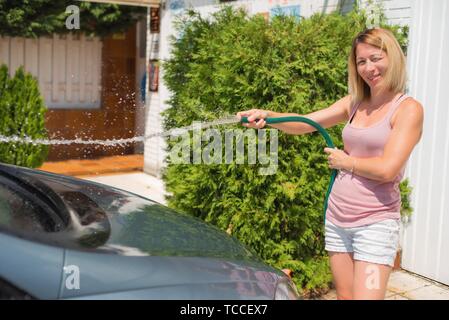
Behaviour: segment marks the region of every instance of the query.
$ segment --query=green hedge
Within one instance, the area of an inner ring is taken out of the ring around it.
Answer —
[[[125,31],[134,24],[137,20],[145,17],[146,13],[146,8],[133,6],[101,3],[96,3],[68,0],[0,0],[0,35],[5,36],[34,38],[58,33],[77,32],[78,30],[68,30],[65,24],[67,19],[73,12],[66,13],[66,8],[71,5],[79,6],[80,27],[79,31],[91,35],[105,36],[112,33]]]
[[[226,7],[207,20],[191,10],[176,23],[180,37],[172,39],[172,57],[163,65],[165,72],[164,79],[172,94],[168,102],[171,107],[164,112],[165,129],[188,125],[193,121],[212,120],[239,111],[257,107],[282,112],[293,112],[304,114],[326,107],[347,94],[347,58],[353,37],[366,27],[364,12],[354,11],[345,16],[337,14],[324,15],[316,14],[309,18],[298,20],[292,17],[278,16],[267,23],[262,16],[248,17],[246,13]],[[323,202],[330,173],[323,149],[326,145],[318,133],[301,136],[293,136],[279,132],[279,166],[275,175],[258,175],[260,164],[250,165],[227,164],[205,165],[173,164],[167,159],[168,165],[163,175],[167,189],[172,195],[167,199],[170,206],[211,222],[239,239],[270,264],[279,268],[288,268],[294,271],[294,281],[304,294],[317,293],[328,288],[331,280],[328,257],[324,249],[323,222]],[[338,147],[342,148],[341,135],[342,125],[328,130]],[[402,42],[407,38],[395,30]],[[176,142],[168,141],[171,148]],[[239,126],[225,128],[244,128]]]
[[[8,69],[4,64],[0,68],[0,134],[7,137],[14,136],[36,138],[46,138],[45,119],[46,106],[39,90],[38,82],[30,73],[26,73],[22,67],[18,68],[13,78],[8,75]],[[36,145],[29,143],[8,143],[0,142],[0,162],[8,163],[28,167],[39,167],[44,161],[48,153],[48,147],[44,145]]]

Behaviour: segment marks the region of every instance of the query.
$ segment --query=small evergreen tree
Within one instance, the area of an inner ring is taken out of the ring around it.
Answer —
[[[46,108],[42,97],[39,90],[38,82],[30,73],[26,73],[21,66],[12,78],[8,76],[8,69],[4,64],[0,68],[0,135],[7,137],[13,136],[35,138],[46,138],[45,121],[45,116]],[[46,158],[48,151],[48,147],[44,145],[37,145],[29,143],[18,143],[14,142],[8,143],[0,142],[0,162],[8,163],[28,167],[37,167],[41,165]]]

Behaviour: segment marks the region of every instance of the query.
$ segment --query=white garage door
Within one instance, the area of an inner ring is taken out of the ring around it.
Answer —
[[[18,67],[23,65],[26,70],[38,78],[42,95],[44,96],[47,106],[51,108],[100,108],[101,78],[101,61],[102,43],[98,37],[86,37],[82,35],[55,35],[48,37],[41,37],[37,39],[28,39],[17,37],[0,37],[0,64],[6,64],[12,76]]]

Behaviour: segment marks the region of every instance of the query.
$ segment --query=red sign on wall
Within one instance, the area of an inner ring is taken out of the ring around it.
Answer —
[[[153,33],[159,33],[160,31],[160,21],[159,8],[152,7],[151,9],[150,7],[150,32]]]

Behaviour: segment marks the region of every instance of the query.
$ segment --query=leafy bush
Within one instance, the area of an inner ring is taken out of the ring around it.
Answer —
[[[34,38],[39,36],[50,35],[53,33],[66,33],[78,30],[70,30],[66,28],[65,22],[71,13],[66,13],[66,8],[71,5],[79,6],[80,26],[80,32],[84,32],[88,34],[103,36],[116,32],[121,32],[125,31],[140,18],[145,17],[146,11],[145,7],[140,7],[112,4],[83,2],[68,0],[50,0],[26,1],[25,6],[23,0],[0,0],[0,35],[4,36],[23,37],[27,37]]]
[[[410,196],[412,191],[412,187],[409,184],[409,180],[408,178],[404,180],[403,180],[400,185],[401,201],[401,213],[402,221],[406,223],[411,216],[413,212],[413,208],[411,207],[410,200]]]
[[[214,14],[211,19],[205,19],[192,10],[178,20],[176,26],[181,36],[172,40],[172,56],[163,66],[165,71],[164,80],[173,94],[168,102],[171,106],[164,113],[164,124],[167,129],[188,125],[193,121],[211,120],[243,110],[257,107],[282,112],[309,113],[328,106],[347,94],[347,58],[353,37],[366,27],[364,13],[356,10],[345,16],[337,14],[324,15],[316,14],[309,18],[298,20],[292,17],[278,16],[267,22],[259,15],[248,17],[244,11],[235,11],[228,7]],[[167,189],[172,195],[167,199],[170,206],[211,222],[236,237],[255,251],[267,262],[275,267],[292,269],[294,282],[305,293],[315,293],[327,288],[331,280],[327,255],[324,249],[323,222],[323,202],[330,174],[323,148],[325,143],[318,133],[301,136],[286,135],[279,131],[278,168],[275,175],[258,175],[259,164],[252,165],[222,164],[175,164],[168,158],[168,165],[163,175]],[[328,130],[337,146],[342,148],[341,135],[342,125]],[[177,141],[168,141],[170,148]],[[242,128],[241,125],[227,128]]]
[[[46,138],[45,121],[45,117],[46,108],[42,97],[39,90],[38,82],[30,73],[26,73],[22,67],[18,68],[13,78],[9,78],[8,69],[4,64],[0,68],[0,134],[7,137],[12,136],[36,138]],[[28,167],[37,167],[41,165],[46,158],[48,151],[48,147],[43,145],[36,145],[29,143],[20,143],[16,142],[8,143],[0,142],[0,162],[8,163]]]

